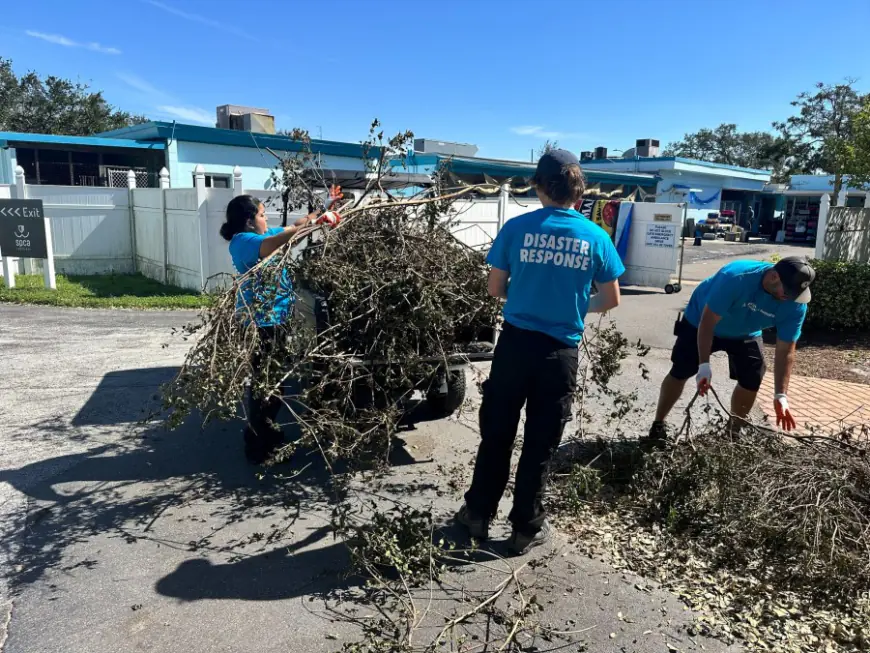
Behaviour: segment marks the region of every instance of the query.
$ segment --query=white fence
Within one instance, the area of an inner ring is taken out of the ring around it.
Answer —
[[[128,174],[128,187],[123,189],[61,186],[25,185],[23,169],[16,170],[16,185],[0,187],[0,197],[43,199],[46,215],[50,218],[57,271],[68,274],[139,273],[156,280],[189,289],[212,289],[225,285],[234,272],[226,243],[219,235],[227,204],[234,195],[246,193],[256,196],[265,203],[270,226],[280,225],[280,197],[271,191],[244,190],[241,169],[235,169],[232,189],[206,188],[204,170],[198,165],[193,189],[169,189],[169,171],[161,171],[159,188],[136,188],[136,173]],[[512,199],[505,186],[497,199],[462,200],[456,204],[453,231],[459,240],[473,248],[487,248],[505,221],[542,206],[538,200]],[[16,265],[19,272],[33,272],[33,262],[27,261]]]
[[[0,198],[39,199],[43,201],[46,216],[50,218],[56,271],[70,274],[133,273],[133,244],[130,218],[129,189],[37,185],[29,186],[25,184],[24,171],[19,167],[16,171],[16,184],[0,186]],[[19,270],[29,272],[33,271],[33,261],[15,266]]]
[[[224,220],[226,208],[233,196],[245,193],[256,196],[267,205],[267,219],[271,227],[280,225],[280,208],[277,194],[260,190],[243,190],[241,170],[237,168],[234,175],[232,189],[206,188],[204,173],[199,169],[195,177],[195,187],[191,189],[169,189],[169,176],[161,172],[159,189],[132,189],[132,222],[135,228],[135,260],[137,272],[159,281],[189,289],[215,289],[225,286],[234,272],[227,244],[218,233]]]

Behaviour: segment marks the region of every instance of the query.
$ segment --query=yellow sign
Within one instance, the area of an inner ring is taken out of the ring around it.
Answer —
[[[671,222],[673,217],[669,214],[655,214],[654,217],[654,221],[657,222]]]

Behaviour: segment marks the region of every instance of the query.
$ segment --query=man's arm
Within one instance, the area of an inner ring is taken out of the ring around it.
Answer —
[[[597,283],[598,293],[589,299],[588,313],[604,313],[618,306],[620,302],[621,298],[618,280],[615,280],[603,283]]]
[[[711,356],[715,326],[721,320],[721,316],[715,313],[707,306],[705,306],[698,328],[697,340],[698,344],[699,364],[708,364]]]
[[[776,344],[774,368],[775,395],[784,395],[788,393],[789,384],[790,378],[794,363],[796,348],[796,342],[791,342],[778,339]]]
[[[490,271],[488,277],[487,288],[489,295],[498,298],[507,299],[507,288],[509,276],[509,271],[493,267]]]

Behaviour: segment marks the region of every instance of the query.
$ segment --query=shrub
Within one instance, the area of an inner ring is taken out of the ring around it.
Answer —
[[[813,328],[870,330],[870,264],[864,263],[815,260],[811,261],[817,275],[812,287],[812,300],[809,304],[806,325]]]

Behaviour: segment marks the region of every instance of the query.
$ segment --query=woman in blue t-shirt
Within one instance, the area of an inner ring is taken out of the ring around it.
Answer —
[[[550,531],[543,503],[549,465],[571,413],[577,379],[578,351],[588,313],[602,313],[618,306],[620,299],[618,279],[625,269],[607,232],[572,209],[584,194],[584,179],[576,155],[558,148],[541,155],[533,180],[542,208],[511,219],[500,230],[488,254],[489,272],[488,291],[492,296],[505,299],[503,330],[496,346],[489,378],[483,384],[479,419],[481,438],[472,482],[456,518],[474,538],[485,539],[509,480],[512,453],[523,406],[526,412],[525,434],[513,492],[513,508],[509,516],[514,530],[506,546],[511,553],[520,554],[549,540]],[[592,282],[598,286],[598,294],[591,295]]]
[[[283,443],[283,433],[275,421],[282,403],[280,397],[261,397],[255,390],[263,356],[284,344],[277,332],[291,316],[295,299],[292,282],[286,270],[271,270],[265,269],[244,283],[237,293],[237,312],[243,321],[252,321],[257,325],[259,334],[259,349],[252,361],[253,379],[247,402],[247,424],[244,432],[245,454],[250,463],[260,464],[270,457]],[[232,199],[227,206],[225,223],[221,226],[220,235],[229,242],[229,250],[236,272],[244,275],[261,261],[289,242],[298,231],[314,222],[334,224],[340,219],[337,213],[326,213],[318,219],[314,211],[286,227],[268,228],[264,204],[251,195],[241,195]],[[337,199],[335,192],[330,192],[330,204]],[[276,256],[275,265],[280,263]]]

